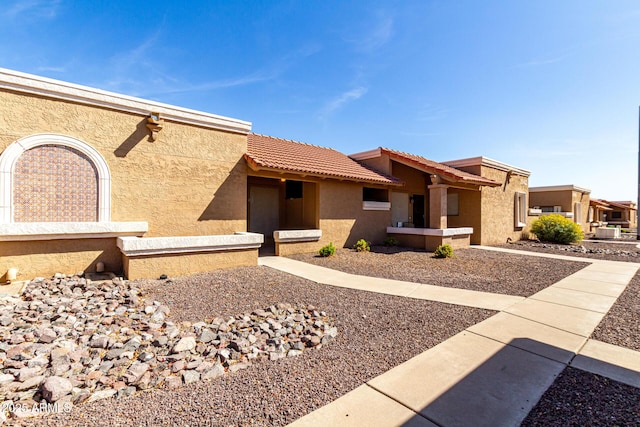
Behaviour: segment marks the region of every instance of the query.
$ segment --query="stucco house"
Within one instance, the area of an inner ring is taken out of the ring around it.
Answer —
[[[592,227],[609,225],[614,226],[619,226],[623,228],[637,228],[637,207],[635,203],[631,201],[611,201],[600,199],[592,199],[590,206],[590,216]]]
[[[37,275],[102,270],[126,273],[129,278],[184,274],[208,270],[214,267],[255,264],[263,235],[246,233],[246,206],[247,182],[246,164],[243,157],[247,150],[247,135],[252,128],[249,122],[186,109],[4,69],[0,69],[0,282],[9,279],[29,279]]]
[[[590,196],[591,190],[573,185],[559,185],[555,186],[529,187],[529,207],[536,210],[540,210],[542,214],[556,213],[571,219],[582,227],[583,231],[590,231],[590,220],[589,216],[590,208]]]
[[[263,135],[248,134],[248,150],[245,156],[248,166],[248,231],[264,234],[267,245],[274,239],[276,255],[284,255],[297,252],[313,252],[332,241],[338,247],[351,246],[360,238],[380,243],[386,236],[386,227],[391,223],[389,194],[392,188],[397,188],[405,184],[400,179],[364,166],[336,150]]]
[[[405,181],[405,186],[391,192],[391,212],[392,226],[387,229],[387,233],[399,239],[401,243],[416,245],[416,240],[425,239],[424,247],[431,249],[441,243],[449,243],[456,247],[470,244],[490,244],[505,243],[508,239],[519,240],[527,226],[527,207],[526,203],[529,172],[485,157],[476,157],[439,163],[420,156],[380,147],[376,149],[351,155],[352,159]]]
[[[315,251],[331,241],[337,246],[352,246],[360,237],[379,244],[388,236],[395,236],[402,244],[431,250],[444,242],[460,248],[471,243],[490,244],[519,239],[527,225],[527,187],[529,172],[483,157],[441,163],[385,147],[349,156],[332,149],[251,133],[251,122],[192,110],[0,68],[0,282],[63,272],[123,272],[129,279],[186,274],[224,267],[256,264],[260,246],[273,244],[277,255]]]

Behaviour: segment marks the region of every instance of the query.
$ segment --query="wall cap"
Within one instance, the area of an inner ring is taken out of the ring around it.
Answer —
[[[167,237],[152,237],[148,238],[130,237],[119,237],[117,240],[117,246],[125,256],[130,257],[149,255],[158,255],[182,253],[223,251],[249,249],[257,249],[262,245],[264,238],[263,234],[255,233],[240,232],[230,235],[177,236]]]
[[[412,235],[435,236],[447,237],[451,236],[462,235],[469,235],[473,234],[473,228],[471,227],[448,228],[444,229],[424,228],[416,228],[394,227],[387,227],[387,234],[401,234]]]
[[[479,156],[477,157],[467,158],[442,162],[444,164],[455,168],[473,166],[482,166],[489,167],[506,172],[512,171],[512,172],[522,176],[528,177],[532,174],[530,171],[520,168],[483,156]]]
[[[244,134],[248,134],[251,130],[251,122],[212,114],[116,93],[89,87],[11,70],[0,68],[0,89],[32,94],[67,101],[148,116],[150,112],[159,112],[165,120],[227,131]]]
[[[19,241],[42,240],[73,239],[104,238],[123,236],[141,236],[148,231],[148,222],[27,222],[25,223],[10,223],[0,224],[0,241]]]
[[[591,190],[570,184],[570,185],[543,186],[535,187],[529,187],[529,192],[538,192],[559,191],[574,191],[589,194],[591,193]]]
[[[321,238],[322,234],[322,230],[318,229],[309,229],[307,230],[278,230],[274,231],[273,235],[275,242],[280,243],[307,242],[313,241],[317,241]]]

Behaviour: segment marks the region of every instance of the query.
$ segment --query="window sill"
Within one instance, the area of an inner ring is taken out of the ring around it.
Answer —
[[[72,239],[105,238],[124,236],[143,236],[148,230],[148,222],[142,222],[34,222],[32,223],[12,223],[0,224],[0,241],[22,241],[45,240]]]
[[[362,209],[365,210],[390,211],[391,207],[391,203],[389,202],[364,201],[363,201],[363,205]]]

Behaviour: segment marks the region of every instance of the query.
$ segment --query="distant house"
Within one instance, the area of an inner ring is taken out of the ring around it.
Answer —
[[[381,147],[376,149],[351,155],[352,158],[368,166],[394,176],[405,182],[405,186],[391,191],[391,226],[387,229],[387,233],[412,246],[423,241],[428,249],[443,242],[456,245],[505,243],[508,239],[518,240],[527,226],[527,210],[526,201],[529,172],[483,157],[472,158],[440,163],[415,155]]]
[[[338,247],[351,246],[359,239],[381,243],[386,236],[386,228],[391,222],[390,192],[405,184],[402,180],[363,165],[336,150],[263,135],[248,134],[248,148],[245,158],[248,165],[248,231],[263,234],[267,243],[274,242],[277,255],[284,255],[297,252],[313,252],[332,241]]]
[[[133,278],[188,274],[223,267],[256,264],[260,246],[273,244],[277,255],[316,251],[326,243],[349,247],[362,238],[378,244],[393,235],[401,244],[431,250],[444,242],[460,248],[471,244],[492,244],[519,239],[527,225],[527,189],[529,172],[483,157],[441,163],[385,147],[349,156],[332,149],[252,133],[249,122],[3,69],[0,69],[0,282],[62,272],[66,273],[112,271]]]
[[[558,186],[529,187],[529,207],[536,210],[540,210],[542,214],[556,213],[571,219],[582,227],[583,231],[589,231],[590,194],[591,190],[573,185],[556,185]]]
[[[624,228],[637,228],[638,217],[637,212],[637,204],[631,201],[606,201],[612,209],[610,213],[609,222],[610,225],[620,226]]]

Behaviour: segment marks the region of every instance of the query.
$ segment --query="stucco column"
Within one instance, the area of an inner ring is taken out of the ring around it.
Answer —
[[[429,226],[430,228],[441,229],[447,229],[447,190],[448,186],[443,184],[436,184],[428,185],[429,193],[430,211]]]

